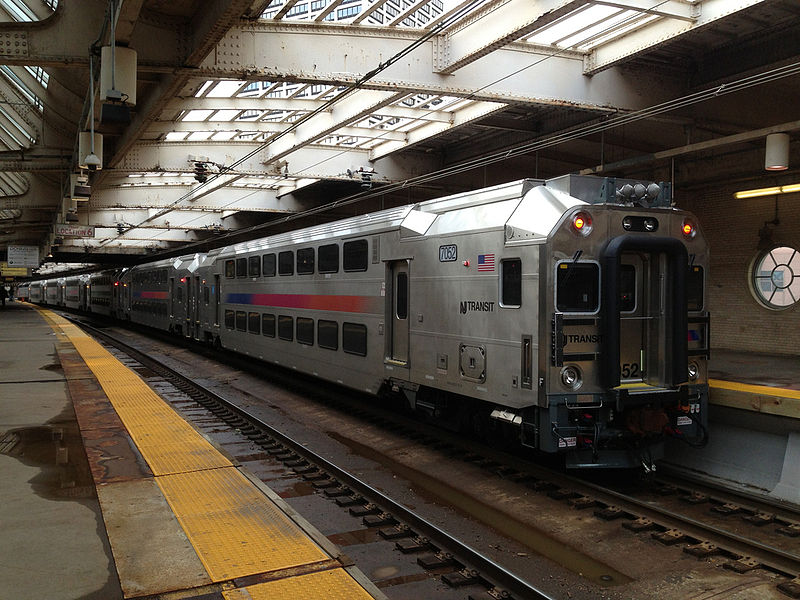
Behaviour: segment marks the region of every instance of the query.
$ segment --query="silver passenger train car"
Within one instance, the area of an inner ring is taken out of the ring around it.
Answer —
[[[514,436],[524,445],[549,453],[563,453],[569,467],[650,467],[662,454],[666,435],[699,445],[705,440],[709,327],[704,291],[708,265],[707,245],[692,214],[671,207],[669,186],[590,177],[568,176],[547,181],[525,180],[356,217],[176,259],[133,267],[112,283],[123,290],[111,298],[117,316],[173,332],[373,394],[402,396],[410,407],[457,427],[485,433],[493,430]]]

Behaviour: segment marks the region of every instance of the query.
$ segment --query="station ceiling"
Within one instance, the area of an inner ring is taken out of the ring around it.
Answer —
[[[361,0],[348,17],[347,0],[0,0],[0,261],[9,245],[38,246],[43,260],[60,264],[128,262],[211,247],[325,220],[527,177],[547,178],[573,172],[673,181],[676,199],[723,182],[739,181],[743,188],[785,183],[792,170],[776,175],[764,171],[764,137],[780,131],[796,141],[800,120],[800,5],[794,0],[567,0]],[[59,234],[56,224],[93,230],[93,238]],[[99,170],[81,168],[92,152],[101,161]],[[136,67],[125,70],[134,50]],[[112,45],[117,68],[109,69]]]

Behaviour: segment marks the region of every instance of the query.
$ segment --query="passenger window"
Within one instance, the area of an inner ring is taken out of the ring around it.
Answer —
[[[339,271],[339,248],[338,244],[330,244],[326,245],[320,246],[318,250],[318,271],[321,273],[334,273]]]
[[[244,311],[236,311],[236,329],[239,331],[247,331],[247,313]]]
[[[261,315],[256,312],[248,312],[248,330],[250,333],[259,334],[261,333],[260,329],[261,323]]]
[[[346,322],[342,324],[342,344],[344,352],[362,356],[366,356],[367,352],[367,329],[365,325]]]
[[[298,317],[296,320],[296,334],[297,340],[300,344],[309,345],[314,345],[314,323],[313,319],[302,317]]]
[[[203,292],[203,296],[204,304],[208,305],[210,301],[210,291],[208,286],[204,286]]]
[[[272,337],[274,338],[276,334],[276,320],[274,314],[262,314],[262,332],[264,336]]]
[[[317,323],[317,330],[318,344],[320,347],[332,350],[338,350],[338,323],[334,321],[320,319]]]
[[[297,274],[314,274],[315,258],[314,248],[305,248],[303,249],[298,249],[297,254]]]
[[[396,317],[401,320],[407,319],[408,313],[408,277],[406,273],[397,273],[396,284],[397,288],[395,292],[396,296]]]
[[[561,312],[596,312],[599,307],[599,266],[594,263],[563,262],[557,265],[556,286],[556,308]]]
[[[259,256],[251,256],[248,260],[248,277],[260,277],[260,266],[261,262]]]
[[[621,264],[619,285],[620,289],[620,301],[619,310],[622,312],[631,312],[635,310],[636,304],[636,271],[634,265]]]
[[[263,255],[262,260],[262,266],[263,276],[268,277],[272,277],[276,275],[276,255],[273,253]]]
[[[235,311],[225,309],[224,322],[226,328],[231,330],[235,328]]]
[[[236,260],[236,277],[247,277],[247,258],[240,258]]]
[[[235,265],[234,260],[225,260],[225,278],[235,278]]]
[[[500,306],[508,308],[517,308],[521,306],[521,289],[522,285],[521,274],[521,259],[509,259],[501,261],[501,295]]]
[[[702,310],[704,301],[704,271],[702,266],[691,266],[688,271],[687,292],[687,307],[689,311],[697,311]]]
[[[293,318],[290,316],[283,315],[279,315],[278,320],[278,337],[284,340],[291,341],[293,340],[294,330],[293,332],[294,327]]]
[[[292,275],[294,272],[294,259],[292,251],[285,251],[279,253],[278,258],[278,270],[280,275]]]
[[[343,268],[345,272],[352,271],[366,271],[368,266],[368,243],[366,239],[347,242],[343,243]]]

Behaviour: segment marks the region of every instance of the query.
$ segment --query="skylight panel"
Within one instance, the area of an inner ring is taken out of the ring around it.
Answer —
[[[21,93],[23,97],[40,111],[43,109],[43,104],[37,94],[31,90],[13,70],[11,67],[4,65],[0,65],[0,73]]]
[[[233,131],[220,131],[222,132],[217,132],[212,136],[213,141],[229,141],[233,139],[239,132]]]
[[[201,109],[195,109],[187,112],[185,116],[180,121],[187,122],[195,122],[204,121],[212,114],[213,110]]]
[[[618,25],[627,23],[636,18],[641,14],[631,10],[617,10],[600,21],[589,24],[569,35],[555,42],[556,46],[568,48],[577,46],[582,42],[602,35],[606,35],[615,30]]]
[[[213,98],[229,98],[238,92],[241,88],[248,83],[245,81],[220,81],[207,95],[206,97]]]
[[[223,110],[219,110],[208,120],[212,122],[229,122],[234,120],[242,111],[238,109],[227,109]]]
[[[655,15],[648,15],[642,14],[635,18],[622,24],[608,32],[582,42],[577,48],[579,51],[587,52],[596,47],[620,37],[652,23],[662,18]]]
[[[38,19],[31,9],[26,4],[20,0],[0,0],[0,6],[4,10],[17,22],[25,22],[38,21]]]
[[[209,131],[197,131],[189,134],[189,135],[186,139],[189,141],[205,141],[209,139],[213,133]]]
[[[188,134],[185,132],[168,132],[165,137],[165,141],[184,141]]]

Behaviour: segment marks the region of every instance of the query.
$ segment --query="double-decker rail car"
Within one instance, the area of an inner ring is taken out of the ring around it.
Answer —
[[[105,272],[91,276],[89,308],[97,313],[92,297],[104,298],[102,285],[130,290],[108,298],[119,316],[284,366],[375,395],[400,395],[412,408],[460,428],[513,435],[524,445],[549,453],[562,453],[571,467],[647,467],[662,455],[665,436],[676,436],[696,445],[705,441],[709,323],[704,291],[708,265],[708,247],[693,215],[672,207],[669,186],[590,177],[569,176],[548,181],[526,180],[347,219],[176,259],[137,266],[117,279]]]
[[[31,281],[29,285],[28,297],[31,302],[40,304],[44,303],[44,297],[43,293],[44,281],[41,280],[37,281]]]
[[[218,277],[218,297],[209,290],[207,307],[220,323],[199,332],[198,339],[214,338],[221,346],[376,394],[389,390],[403,395],[414,409],[480,430],[499,426],[513,431],[524,444],[548,452],[564,452],[571,467],[653,465],[666,433],[699,443],[705,436],[707,395],[708,321],[703,292],[708,258],[706,245],[693,216],[671,207],[667,187],[571,176],[546,182],[528,180],[382,212],[224,248],[199,273],[199,282]]]
[[[119,278],[120,272],[117,270],[103,270],[89,275],[88,302],[87,311],[93,313],[106,316],[116,316],[116,303],[118,302],[119,290]]]
[[[49,279],[45,281],[42,290],[43,291],[44,303],[53,306],[63,306],[64,286],[63,279],[54,278],[56,279]]]
[[[89,275],[75,275],[64,278],[64,306],[73,310],[86,311],[88,306],[88,299]]]
[[[17,286],[15,291],[15,295],[18,300],[25,301],[30,301],[30,282],[23,282]]]

